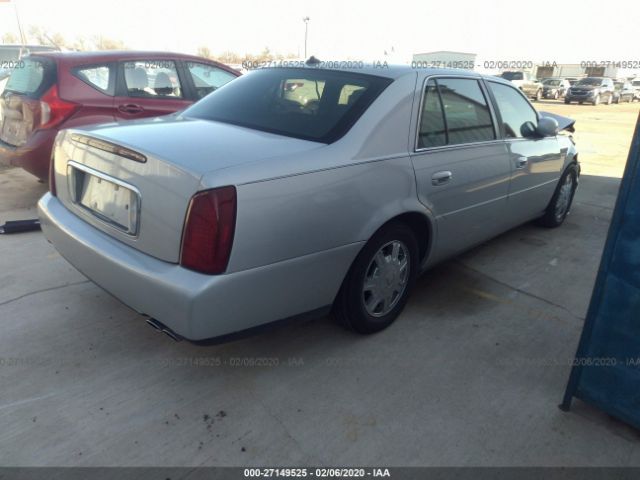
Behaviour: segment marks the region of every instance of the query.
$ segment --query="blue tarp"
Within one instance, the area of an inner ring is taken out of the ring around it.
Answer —
[[[640,121],[639,117],[624,175],[622,180],[603,255],[574,364],[561,408],[569,410],[572,397],[577,397],[640,429]]]

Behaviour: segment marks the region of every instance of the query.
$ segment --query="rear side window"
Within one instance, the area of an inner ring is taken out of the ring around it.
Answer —
[[[21,94],[31,95],[41,91],[45,84],[49,67],[47,63],[39,60],[26,57],[20,63],[17,67],[13,69],[5,88],[6,90]]]
[[[420,125],[418,148],[424,148],[436,146],[461,144],[495,140],[495,132],[488,104],[477,80],[473,79],[440,78],[429,80],[426,88]]]
[[[143,61],[124,62],[124,73],[127,95],[131,97],[162,98],[182,98],[182,89],[176,67],[175,62],[170,60],[141,60]]]
[[[75,75],[83,81],[93,87],[105,93],[110,93],[110,88],[112,71],[109,65],[96,65],[92,66],[89,66],[77,68],[74,72]]]
[[[356,73],[306,68],[298,69],[274,68],[258,70],[242,76],[185,110],[183,116],[228,123],[288,136],[326,143],[331,143],[344,135],[382,91],[391,83],[391,79]]]
[[[519,91],[507,85],[492,82],[488,82],[491,90],[495,98],[502,120],[504,130],[506,138],[518,138],[530,136],[537,126],[538,120],[537,115],[535,111],[526,100]]]
[[[418,148],[424,148],[442,146],[447,144],[447,137],[442,104],[435,80],[429,80],[426,88],[424,100],[419,133]]]
[[[200,99],[229,82],[238,76],[214,66],[196,62],[186,62],[187,69],[194,83],[196,91],[197,98]]]

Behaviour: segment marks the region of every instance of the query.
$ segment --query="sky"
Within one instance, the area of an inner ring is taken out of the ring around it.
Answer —
[[[206,46],[213,52],[258,53],[267,46],[272,52],[304,56],[304,17],[309,16],[308,53],[321,59],[388,60],[398,63],[410,61],[413,53],[446,50],[478,53],[478,60],[497,60],[572,63],[584,61],[640,61],[639,35],[640,17],[640,0],[615,1],[615,14],[605,14],[603,8],[607,2],[591,0],[561,2],[498,0],[473,1],[469,0],[423,1],[395,0],[383,2],[358,0],[327,0],[312,2],[301,0],[237,0],[216,2],[211,0],[136,0],[100,2],[85,0],[11,0],[16,3],[23,26],[36,25],[51,33],[59,32],[69,41],[80,35],[89,38],[98,34],[121,40],[131,49],[148,49],[195,53],[199,46]],[[7,31],[18,32],[12,4],[0,3],[0,36]]]

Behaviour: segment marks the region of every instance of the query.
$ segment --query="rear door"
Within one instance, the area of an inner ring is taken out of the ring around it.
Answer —
[[[503,231],[505,227],[504,216],[507,200],[510,171],[509,161],[505,144],[498,136],[494,117],[483,85],[479,79],[465,77],[433,76],[428,78],[422,91],[415,149],[411,156],[415,171],[420,201],[428,207],[436,217],[437,227],[437,236],[434,261],[444,258]]]
[[[128,120],[140,118],[166,115],[183,109],[191,104],[192,100],[188,99],[184,87],[184,80],[180,74],[176,61],[163,59],[139,59],[119,62],[118,76],[114,106],[116,119],[121,120]]]
[[[501,131],[507,145],[511,171],[512,171],[509,192],[509,205],[508,216],[511,224],[519,224],[542,213],[550,200],[562,170],[566,152],[561,152],[557,137],[539,138],[535,132],[539,115],[519,90],[509,85],[492,81],[486,81],[495,103]]]
[[[82,125],[110,122],[115,121],[114,108],[114,100],[117,65],[114,61],[105,63],[89,64],[73,66],[68,69],[59,68],[59,89],[61,98],[77,103],[77,110],[71,118],[65,122],[64,127],[67,128]]]

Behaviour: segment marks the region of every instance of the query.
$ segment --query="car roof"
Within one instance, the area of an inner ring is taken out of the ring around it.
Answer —
[[[241,74],[238,71],[222,63],[209,59],[192,55],[162,51],[128,50],[110,50],[106,51],[57,51],[33,52],[30,56],[49,58],[55,61],[63,62],[70,66],[88,63],[110,62],[132,60],[166,60],[175,59],[190,60],[196,62],[204,62],[214,64],[232,73]]]
[[[54,46],[41,45],[31,44],[24,44],[26,45],[18,44],[1,44],[0,49],[18,49],[22,48],[29,49],[42,49],[48,51],[59,51],[59,48]]]
[[[286,63],[286,61],[282,61],[282,68],[303,69],[350,72],[353,73],[358,73],[386,78],[395,79],[417,72],[424,72],[426,76],[439,75],[468,76],[478,78],[485,78],[502,82],[502,83],[511,84],[510,82],[495,76],[482,74],[474,71],[461,69],[450,69],[430,67],[424,68],[418,68],[411,65],[404,65],[381,63],[363,63],[356,61],[333,61],[321,62],[318,64],[304,64],[296,62],[291,62],[290,68]],[[268,66],[264,66],[265,69],[274,67]]]

